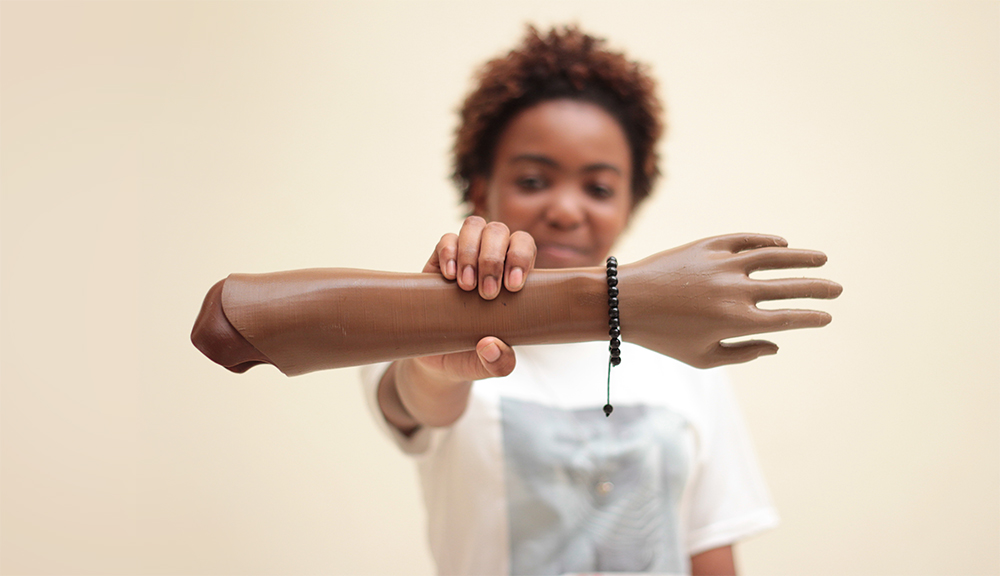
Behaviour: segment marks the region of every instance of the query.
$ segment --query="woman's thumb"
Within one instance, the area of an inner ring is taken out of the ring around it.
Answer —
[[[512,348],[496,337],[485,337],[478,342],[476,352],[484,373],[483,378],[508,376],[513,370],[516,363],[515,353]]]

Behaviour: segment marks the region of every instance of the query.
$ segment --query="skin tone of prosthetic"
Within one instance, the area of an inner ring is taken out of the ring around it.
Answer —
[[[408,435],[421,426],[448,426],[465,411],[473,381],[511,373],[516,362],[512,345],[607,340],[607,284],[603,262],[632,215],[630,147],[618,122],[600,107],[571,99],[538,103],[513,117],[498,140],[492,173],[472,181],[471,196],[474,212],[458,233],[443,236],[421,275],[338,269],[318,269],[259,275],[232,275],[209,290],[191,336],[196,346],[213,360],[239,373],[258,363],[272,363],[288,375],[395,359],[379,386],[379,400],[386,420]],[[755,270],[819,267],[827,260],[821,252],[788,248],[784,239],[770,235],[738,234],[700,240],[618,268],[622,339],[701,368],[743,362],[778,352],[774,344],[760,339],[728,344],[722,341],[754,334],[827,325],[830,315],[814,310],[761,310],[758,301],[797,298],[836,298],[842,290],[837,283],[820,279],[755,280],[748,277]],[[732,548],[725,546],[692,557],[692,574],[734,574]]]
[[[317,269],[257,275],[232,275],[209,294],[195,329],[195,344],[218,363],[241,372],[252,362],[270,362],[289,375],[411,356],[475,349],[483,333],[492,334],[513,345],[601,340],[606,339],[606,281],[603,267],[559,270],[536,270],[525,281],[522,293],[504,291],[491,302],[474,293],[456,291],[452,284],[433,274],[404,274],[342,269]],[[708,239],[658,254],[618,269],[623,302],[621,322],[630,341],[700,368],[747,361],[777,349],[763,340],[727,346],[719,340],[757,333],[825,325],[830,319],[826,313],[803,310],[765,311],[754,307],[758,299],[836,296],[838,289],[821,280],[756,281],[746,278],[747,271],[769,268],[793,268],[822,265],[822,253],[784,248],[784,242],[775,236],[735,235]],[[219,342],[228,331],[220,321],[226,319],[249,344],[241,347],[238,342]]]

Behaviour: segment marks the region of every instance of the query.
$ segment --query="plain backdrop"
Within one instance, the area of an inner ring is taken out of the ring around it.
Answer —
[[[668,107],[669,133],[661,148],[666,176],[614,253],[625,262],[705,236],[740,231],[782,234],[795,246],[824,250],[831,260],[819,273],[846,286],[841,299],[814,305],[835,315],[826,329],[774,335],[780,354],[729,370],[784,524],[738,547],[743,573],[763,575],[997,574],[1000,570],[1000,237],[1000,4],[993,2],[183,2],[2,2],[0,8],[0,115],[2,175],[0,571],[8,574],[431,574],[414,466],[377,432],[360,393],[356,368],[286,378],[270,366],[234,375],[204,359],[189,343],[189,331],[207,288],[228,274],[323,266],[418,271],[441,234],[457,230],[462,212],[447,176],[455,113],[476,65],[517,43],[527,23],[575,22],[650,66]]]

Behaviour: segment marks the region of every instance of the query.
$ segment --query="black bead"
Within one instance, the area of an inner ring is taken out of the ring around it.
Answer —
[[[607,257],[607,270],[609,317],[609,334],[611,337],[609,349],[610,355],[609,362],[611,366],[618,366],[621,362],[619,345],[621,345],[620,336],[619,306],[618,294],[619,296],[617,273],[617,260],[614,256]],[[612,406],[609,401],[603,408],[606,417],[610,416],[613,410]],[[609,387],[610,385],[610,374],[609,376]]]

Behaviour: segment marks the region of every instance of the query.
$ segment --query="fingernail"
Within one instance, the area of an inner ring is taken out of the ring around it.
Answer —
[[[491,276],[487,276],[483,281],[483,287],[484,295],[488,297],[496,296],[499,292],[499,287],[496,278]]]
[[[484,359],[491,363],[496,362],[500,358],[501,354],[500,350],[496,344],[492,342],[483,348],[481,353]]]
[[[454,277],[456,274],[456,264],[454,260],[449,260],[446,264],[446,268],[445,272],[448,277]]]
[[[520,288],[523,282],[524,277],[523,270],[518,267],[514,267],[511,271],[508,277],[509,282],[508,283],[511,288],[516,289]]]
[[[476,283],[475,272],[472,266],[467,265],[464,269],[462,275],[462,281],[466,288],[470,288],[474,287]]]

